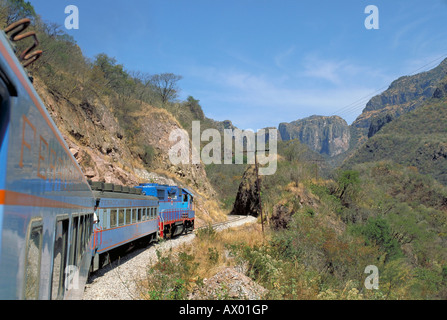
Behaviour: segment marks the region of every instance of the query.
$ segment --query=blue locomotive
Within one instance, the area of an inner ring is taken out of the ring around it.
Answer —
[[[13,49],[19,33],[31,22],[25,18],[7,28],[12,34],[9,39],[4,32],[0,32],[0,202],[0,299],[81,299],[89,272],[96,270],[110,261],[109,253],[114,250],[130,243],[144,239],[150,242],[169,235],[174,236],[194,229],[193,194],[186,189],[174,186],[161,186],[154,184],[144,184],[134,188],[103,183],[86,181],[82,171],[34,88],[24,67],[37,58],[42,51],[30,52],[30,48],[17,58]],[[34,34],[28,31],[27,36]]]
[[[141,184],[135,188],[142,190],[143,194],[159,198],[160,222],[159,228],[161,237],[174,236],[194,230],[194,219],[195,215],[194,206],[194,198],[192,193],[187,189],[176,186],[162,185],[152,183],[147,184]]]

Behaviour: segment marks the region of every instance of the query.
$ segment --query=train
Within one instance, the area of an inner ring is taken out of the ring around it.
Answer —
[[[0,300],[54,300],[81,299],[89,274],[110,263],[110,252],[137,241],[153,242],[161,238],[174,237],[194,230],[195,212],[192,192],[182,187],[149,183],[133,187],[88,181],[32,84],[32,79],[24,68],[42,55],[42,51],[31,52],[38,40],[17,58],[14,43],[27,36],[36,36],[31,32],[19,35],[30,23],[29,19],[23,19],[0,32],[0,205]]]
[[[188,189],[177,186],[162,185],[154,183],[144,184],[134,187],[129,187],[107,183],[89,181],[95,200],[95,226],[92,237],[93,261],[91,268],[92,273],[110,263],[110,254],[113,250],[122,248],[126,244],[144,241],[150,243],[162,239],[171,238],[194,230],[195,213],[193,201],[194,196]]]

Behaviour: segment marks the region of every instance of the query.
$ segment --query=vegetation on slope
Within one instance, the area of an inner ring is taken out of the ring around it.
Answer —
[[[345,163],[343,167],[348,168],[354,164],[377,161],[387,160],[407,166],[415,166],[422,174],[429,174],[443,184],[447,186],[447,99],[443,97],[430,99],[417,109],[402,116],[386,125],[375,135],[371,138]]]

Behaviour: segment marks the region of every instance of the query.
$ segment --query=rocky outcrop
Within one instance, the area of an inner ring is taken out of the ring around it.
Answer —
[[[294,212],[287,207],[286,205],[282,204],[278,204],[274,206],[272,216],[270,219],[270,224],[274,230],[277,230],[286,229],[289,223]]]
[[[230,214],[235,215],[249,215],[257,217],[260,213],[260,208],[259,187],[257,183],[256,172],[255,166],[251,164],[244,173],[242,180],[240,184],[236,198],[233,208]]]
[[[229,268],[227,267],[209,279],[204,279],[202,288],[196,287],[194,291],[188,297],[189,300],[200,300],[209,299],[214,300],[223,297],[226,299],[249,300],[261,300],[268,292],[268,290],[261,286],[244,274],[235,270],[234,268]]]
[[[350,137],[350,130],[348,125],[345,120],[337,116],[326,117],[324,116],[313,116],[289,123],[281,123],[279,126],[279,130],[282,140],[289,140],[298,139],[303,143],[309,146],[312,150],[330,157],[333,157],[345,152],[349,149]]]
[[[392,114],[384,114],[383,116],[373,119],[370,126],[368,133],[368,138],[370,138],[376,134],[383,126],[392,121],[397,117],[398,117],[398,115]]]
[[[152,182],[173,181],[209,197],[217,195],[209,182],[203,164],[195,165],[174,165],[169,161],[168,152],[172,144],[169,140],[169,136],[172,130],[179,129],[180,125],[170,113],[165,110],[149,106],[145,108],[146,112],[138,115],[140,131],[137,137],[138,141],[131,141],[109,107],[107,101],[103,101],[98,97],[83,101],[72,101],[48,90],[43,82],[36,77],[34,83],[35,87],[64,138],[87,178],[91,180],[124,185],[136,185],[143,182]],[[150,165],[144,162],[141,156],[145,150],[139,150],[139,146],[144,147],[148,145],[153,152]],[[147,179],[152,171],[156,172],[157,179]],[[168,177],[163,179],[162,175]]]

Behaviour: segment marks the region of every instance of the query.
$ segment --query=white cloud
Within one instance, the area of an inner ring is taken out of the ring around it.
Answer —
[[[248,128],[257,129],[268,126],[276,126],[281,122],[289,122],[315,114],[330,115],[335,111],[372,92],[374,88],[355,86],[343,88],[336,87],[328,89],[321,88],[311,89],[289,84],[286,77],[273,77],[265,75],[256,75],[249,72],[234,70],[223,70],[215,68],[201,67],[195,69],[196,76],[200,74],[204,81],[208,82],[212,81],[214,86],[219,89],[207,90],[197,93],[206,112],[209,116],[219,120],[229,119],[242,128]],[[354,118],[361,112],[361,108],[352,114],[348,114],[348,118]],[[347,119],[349,123],[354,119]]]

